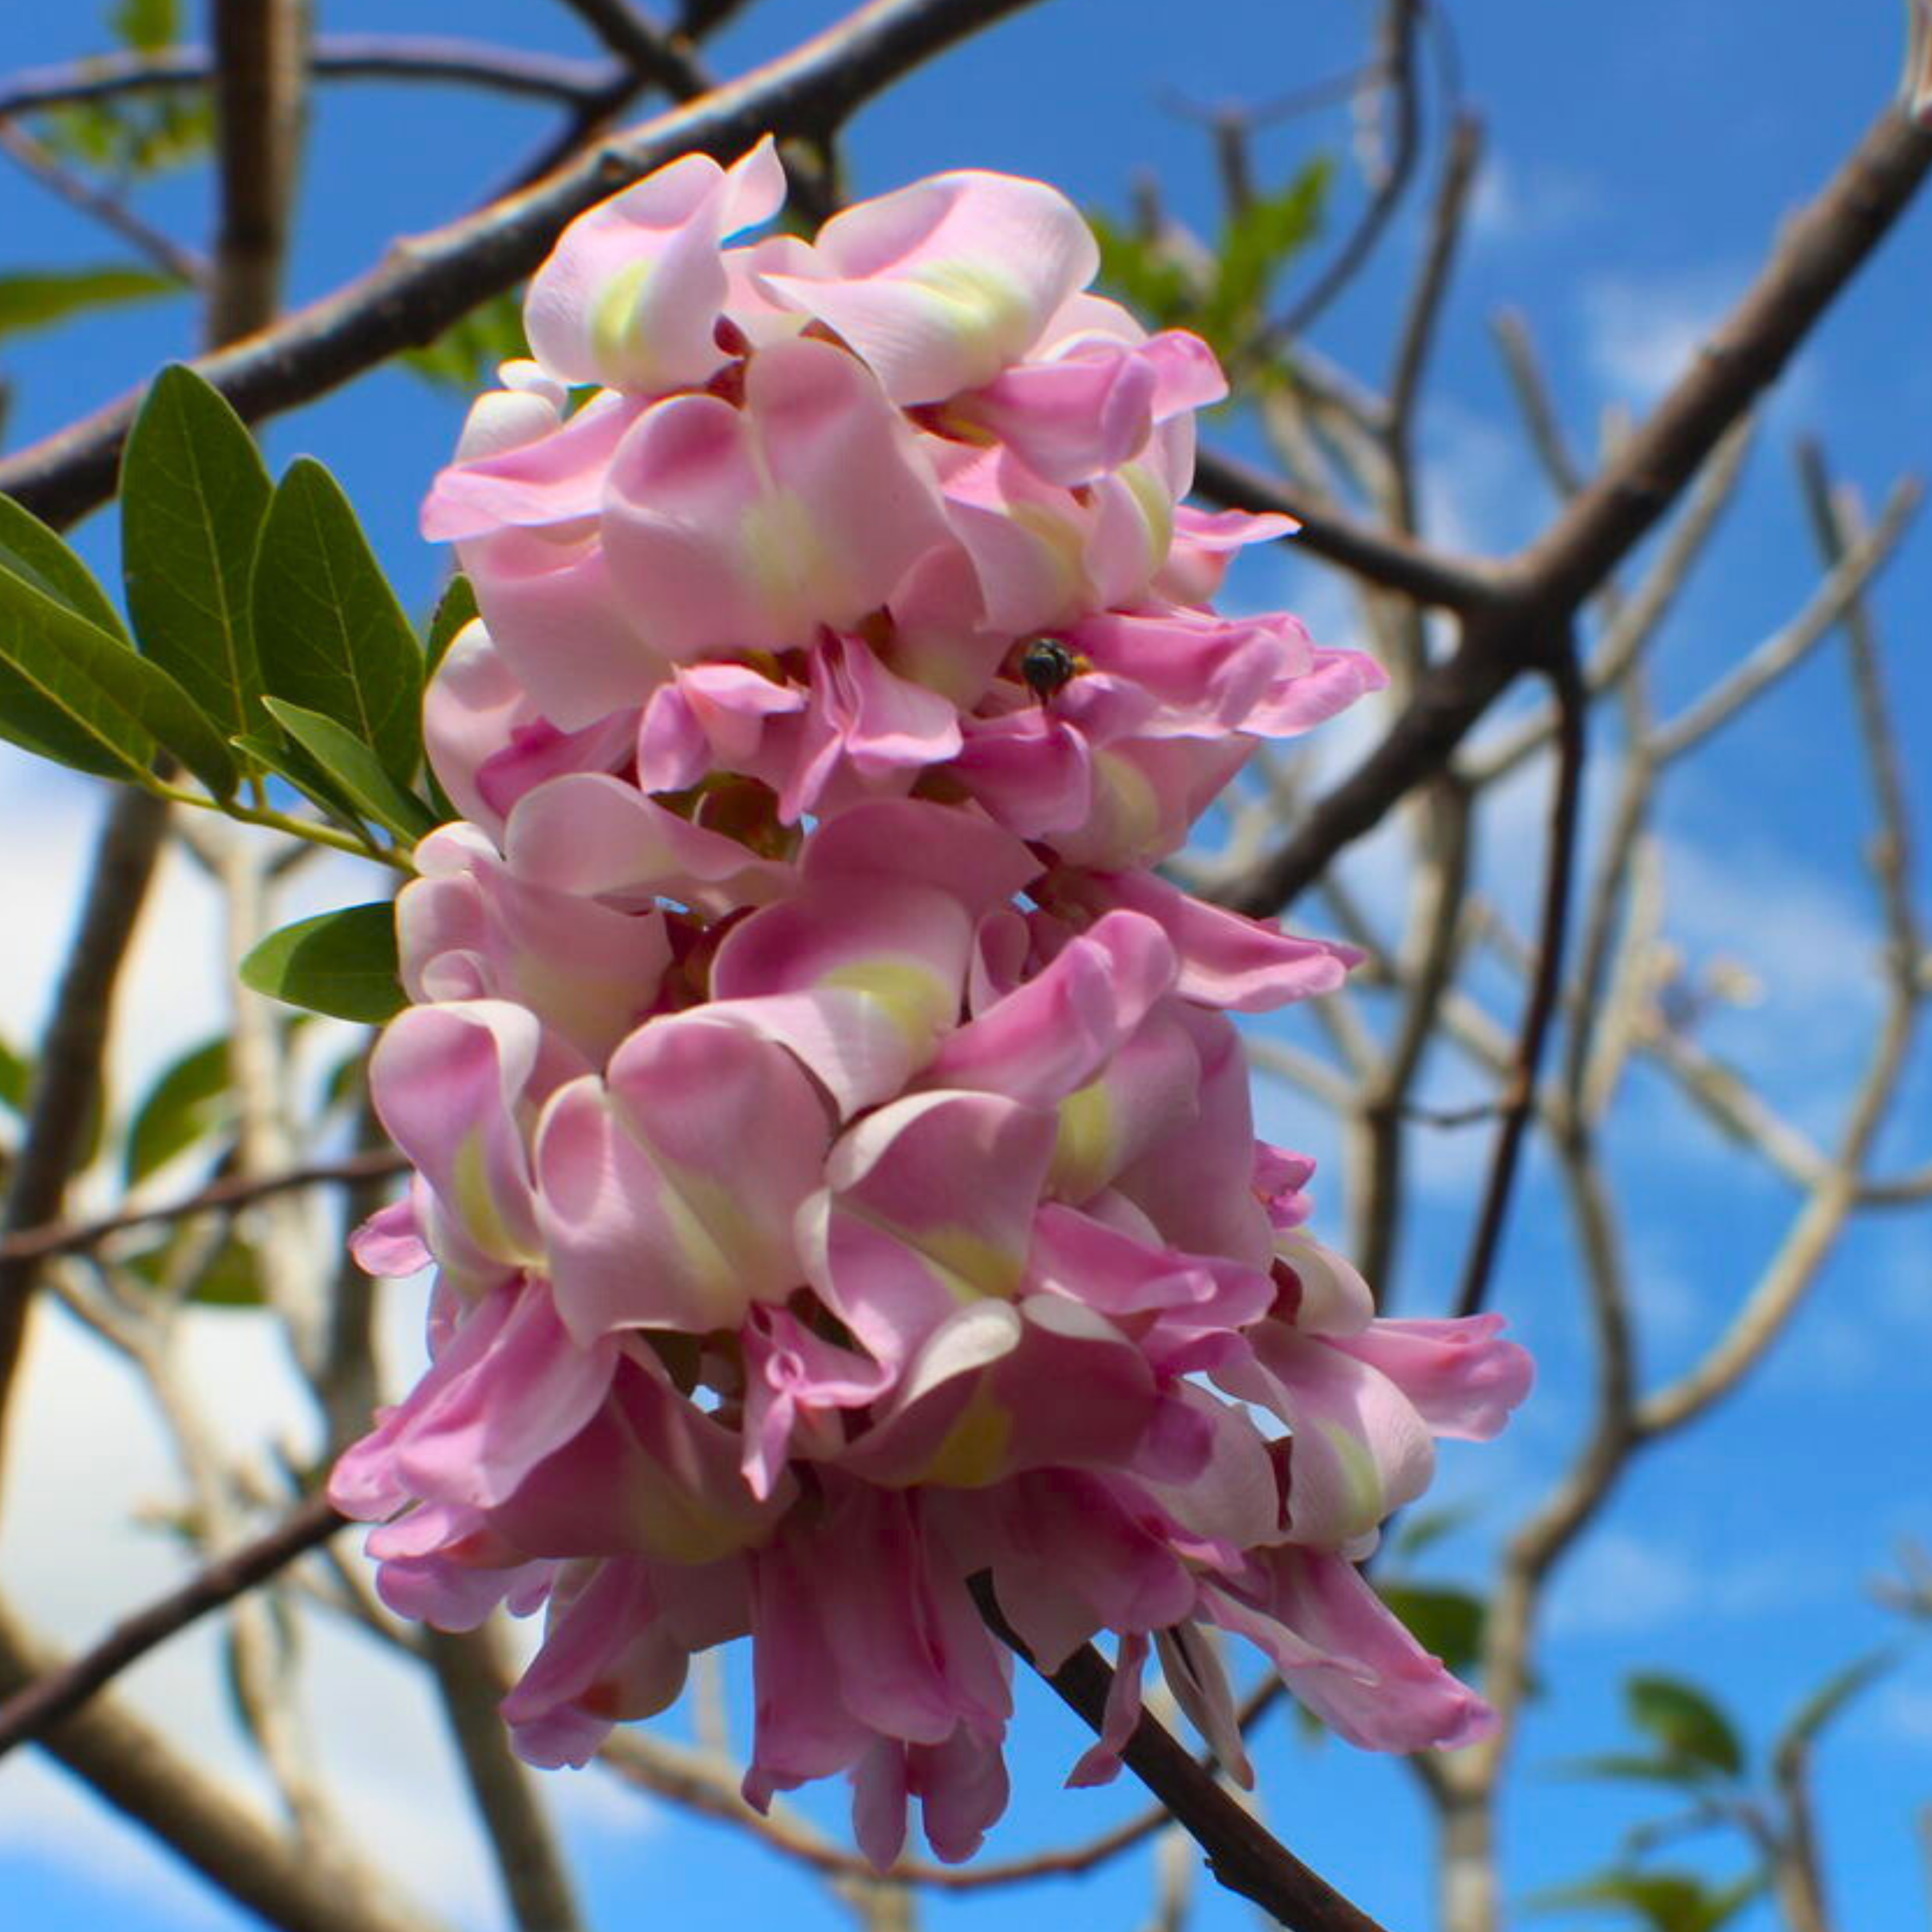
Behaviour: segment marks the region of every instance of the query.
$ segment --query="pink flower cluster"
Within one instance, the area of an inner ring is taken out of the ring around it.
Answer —
[[[1260,740],[1300,731],[1381,681],[1359,655],[1316,647],[1292,616],[1220,617],[1208,604],[1234,548],[1282,531],[1284,520],[1190,509],[1193,410],[1224,393],[1208,350],[1088,293],[1095,245],[1072,206],[1040,183],[978,172],[933,178],[838,215],[816,237],[722,244],[778,209],[784,178],[769,141],[730,169],[683,158],[574,224],[530,290],[531,362],[507,364],[428,498],[426,530],[456,542],[482,608],[433,681],[425,722],[435,769],[466,818],[427,838],[398,911],[409,1007],[380,1042],[372,1079],[383,1121],[417,1170],[411,1193],[357,1237],[373,1271],[437,1268],[427,1375],[336,1468],[334,1501],[366,1520],[386,1601],[445,1628],[545,1606],[545,1640],[504,1708],[527,1759],[580,1763],[614,1723],[663,1710],[695,1651],[748,1634],[757,1687],[749,1800],[848,1771],[860,1844],[882,1867],[899,1851],[910,1796],[940,1856],[966,1858],[1004,1807],[1010,1661],[974,1608],[979,1576],[1044,1666],[1111,1630],[1119,1662],[1106,1728],[1074,1780],[1112,1774],[1153,1648],[1179,1702],[1231,1766],[1244,1763],[1214,1630],[1253,1640],[1308,1706],[1358,1744],[1406,1750],[1474,1737],[1486,1712],[1387,1612],[1354,1568],[1386,1515],[1428,1484],[1437,1436],[1490,1436],[1527,1390],[1529,1364],[1496,1322],[1378,1321],[1360,1279],[1304,1232],[1307,1161],[1254,1139],[1243,1051],[1230,1018],[1335,987],[1346,953],[1196,902],[1151,872]]]

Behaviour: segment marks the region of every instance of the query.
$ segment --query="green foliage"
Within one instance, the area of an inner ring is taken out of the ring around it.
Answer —
[[[1838,1716],[1864,1689],[1892,1666],[1897,1658],[1893,1651],[1882,1650],[1865,1654],[1827,1678],[1798,1708],[1781,1732],[1774,1748],[1775,1755],[1782,1758],[1808,1748],[1828,1724]]]
[[[427,803],[394,782],[370,748],[334,720],[278,698],[265,700],[268,713],[286,734],[326,774],[332,785],[362,816],[391,832],[406,843],[412,843],[434,828],[438,819]]]
[[[522,292],[513,290],[494,296],[464,316],[428,345],[403,351],[400,360],[428,381],[469,394],[493,380],[498,365],[506,360],[528,358],[531,353],[522,323]]]
[[[1711,1886],[1694,1875],[1683,1873],[1614,1871],[1534,1895],[1527,1903],[1532,1911],[1553,1912],[1606,1906],[1621,1908],[1638,1922],[1658,1932],[1716,1932],[1756,1898],[1762,1888],[1763,1880],[1756,1874],[1724,1886]]]
[[[183,292],[183,283],[151,269],[120,264],[106,264],[74,268],[17,271],[0,275],[0,337],[22,334],[56,325],[80,313]]]
[[[123,638],[88,621],[13,572],[0,568],[0,660],[12,675],[0,681],[0,731],[32,750],[86,771],[146,784],[159,751],[172,753],[219,798],[232,794],[238,778],[234,760],[222,738],[178,683],[158,666],[137,656]]]
[[[130,1189],[190,1147],[225,1131],[236,1116],[230,1073],[230,1041],[224,1035],[207,1041],[181,1055],[160,1073],[138,1106],[128,1130],[122,1158],[124,1184]]]
[[[230,740],[266,727],[260,706],[262,683],[252,627],[249,585],[272,486],[252,437],[224,398],[190,370],[178,365],[164,370],[152,384],[130,433],[122,467],[123,576],[128,601],[142,652],[169,670]]]
[[[32,1079],[32,1064],[9,1042],[0,1038],[0,1106],[19,1116],[24,1113]]]
[[[206,88],[196,82],[62,106],[40,118],[38,131],[43,142],[58,156],[106,171],[124,182],[194,160],[206,151],[212,138],[214,116]],[[182,39],[181,0],[118,0],[109,10],[107,28],[118,45],[129,52],[156,54]]]
[[[1378,1594],[1426,1650],[1438,1657],[1452,1672],[1463,1675],[1480,1660],[1487,1607],[1479,1597],[1457,1588],[1390,1582],[1378,1586]]]
[[[1655,1740],[1665,1756],[1719,1776],[1733,1778],[1742,1774],[1744,1767],[1744,1752],[1734,1726],[1718,1706],[1696,1688],[1682,1680],[1658,1674],[1636,1674],[1625,1680],[1626,1704],[1632,1723]]]
[[[1120,226],[1100,210],[1088,210],[1086,217],[1100,248],[1100,281],[1132,309],[1142,321],[1157,328],[1184,326],[1197,311],[1202,292],[1189,267],[1156,242]]]
[[[419,762],[422,655],[415,634],[368,546],[355,513],[334,478],[320,464],[298,458],[277,486],[264,522],[253,580],[254,632],[265,688],[269,694],[335,722],[369,749],[396,784],[407,787]]]
[[[1095,212],[1088,216],[1101,248],[1100,280],[1144,320],[1159,328],[1185,327],[1199,333],[1231,366],[1243,361],[1266,320],[1267,307],[1280,273],[1318,236],[1334,172],[1331,159],[1317,155],[1277,190],[1257,195],[1229,216],[1212,257],[1191,260],[1166,237],[1139,235]]]
[[[393,908],[387,902],[352,907],[296,922],[267,937],[241,962],[240,978],[250,988],[298,1006],[341,1018],[373,1024],[386,1021],[405,1004],[398,974]]]
[[[81,560],[55,532],[11,499],[0,495],[0,567],[96,627],[124,640],[125,632],[118,614]]]
[[[430,616],[425,638],[425,672],[432,674],[440,664],[456,635],[480,614],[473,586],[467,577],[459,572],[452,576],[445,587]]]

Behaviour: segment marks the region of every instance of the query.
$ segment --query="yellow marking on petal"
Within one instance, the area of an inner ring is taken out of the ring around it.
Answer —
[[[788,625],[794,612],[803,608],[821,611],[830,622],[844,614],[838,608],[844,584],[808,506],[794,492],[768,487],[741,512],[738,535],[738,566],[747,573],[776,623]]]
[[[1025,350],[1036,328],[1033,307],[1021,284],[982,260],[929,260],[907,272],[902,278],[935,300],[956,333],[970,347],[982,349],[1003,359]]]
[[[994,1401],[982,1382],[916,1480],[966,1490],[987,1486],[1004,1475],[1013,1426],[1011,1414]]]
[[[590,332],[593,353],[599,368],[609,380],[620,380],[635,371],[638,346],[633,338],[644,293],[655,265],[650,259],[630,262],[614,273],[599,290],[591,307]]]
[[[1373,1527],[1384,1514],[1382,1480],[1372,1456],[1360,1437],[1342,1424],[1322,1420],[1315,1425],[1334,1452],[1349,1506],[1344,1529],[1349,1534]]]
[[[1167,484],[1154,470],[1143,464],[1132,463],[1124,465],[1115,472],[1129,490],[1146,527],[1148,542],[1148,570],[1151,572],[1166,558],[1172,542],[1174,506]]]
[[[952,1224],[906,1236],[940,1275],[945,1286],[964,1304],[985,1295],[1012,1299],[1024,1274],[1024,1256],[1001,1248],[970,1228]]]
[[[924,967],[901,961],[877,958],[848,963],[836,968],[824,976],[822,985],[862,992],[877,1001],[902,1034],[910,1048],[922,1057],[929,1052],[938,1032],[952,1017],[954,996]]]
[[[478,1129],[462,1136],[452,1165],[455,1210],[466,1233],[482,1251],[496,1258],[537,1267],[542,1264],[542,1254],[526,1252],[516,1243],[500,1210],[489,1176],[483,1132]]]
[[[1084,533],[1078,524],[1042,504],[1018,502],[1007,506],[1009,520],[1036,541],[1057,572],[1062,598],[1071,600],[1084,578]]]
[[[1108,828],[1110,846],[1131,853],[1150,856],[1160,842],[1162,829],[1160,797],[1140,766],[1112,751],[1096,750],[1091,769],[1097,797],[1092,819]]]
[[[665,1472],[665,1480],[640,1481],[629,1491],[630,1519],[649,1555],[660,1560],[685,1564],[706,1563],[726,1557],[760,1540],[763,1528],[731,1514],[707,1508]]]
[[[1058,1108],[1058,1133],[1047,1182],[1048,1192],[1075,1204],[1090,1198],[1112,1178],[1118,1158],[1118,1139],[1114,1103],[1102,1082],[1096,1082],[1066,1096]]]

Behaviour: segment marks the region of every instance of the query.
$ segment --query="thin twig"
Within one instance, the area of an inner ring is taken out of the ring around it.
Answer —
[[[1794,668],[1840,622],[1894,551],[1923,498],[1923,485],[1909,476],[1894,484],[1877,524],[1846,550],[1792,622],[1762,642],[1714,686],[1655,730],[1651,741],[1651,752],[1661,764],[1672,761],[1707,738]]]
[[[86,898],[66,958],[36,1071],[25,1130],[10,1172],[0,1223],[8,1238],[55,1219],[70,1174],[80,1162],[88,1120],[98,1102],[116,986],[166,836],[166,806],[146,793],[128,790],[114,794],[96,848]],[[39,1256],[0,1251],[0,1423],[16,1373]]]
[[[1348,285],[1371,254],[1406,194],[1420,148],[1420,107],[1413,64],[1414,27],[1422,0],[1384,0],[1378,28],[1378,50],[1371,68],[1384,98],[1393,103],[1394,139],[1384,176],[1343,244],[1314,282],[1262,335],[1262,346],[1286,342],[1305,331]]]
[[[1559,993],[1580,813],[1582,776],[1586,752],[1586,702],[1572,644],[1566,637],[1553,656],[1548,672],[1558,706],[1559,721],[1558,767],[1544,884],[1536,973],[1526,1007],[1485,1192],[1455,1301],[1456,1315],[1470,1316],[1482,1307],[1503,1228],[1522,1140],[1534,1105],[1544,1042]]]
[[[200,287],[208,279],[208,264],[199,254],[136,215],[119,196],[98,187],[82,174],[64,164],[52,152],[22,129],[0,122],[0,150],[56,196],[130,244],[164,272],[188,287]]]
[[[179,1220],[201,1213],[234,1210],[277,1193],[316,1186],[355,1185],[389,1179],[409,1172],[407,1161],[386,1148],[286,1169],[274,1174],[229,1177],[167,1203],[127,1210],[84,1222],[49,1221],[25,1226],[0,1238],[0,1268],[28,1264],[53,1256],[84,1251],[128,1228]]]
[[[185,1583],[116,1624],[104,1638],[82,1654],[37,1678],[0,1704],[0,1756],[42,1735],[76,1711],[112,1678],[160,1643],[265,1580],[345,1526],[345,1520],[319,1494],[304,1501],[268,1531],[226,1556],[206,1565]]]
[[[1144,1711],[1122,1752],[1123,1760],[1201,1846],[1219,1883],[1258,1905],[1292,1932],[1382,1932],[1374,1922],[1280,1844],[1163,1726]],[[1058,1695],[1098,1733],[1103,1724],[1113,1673],[1090,1644],[1081,1646],[1057,1671],[1040,1673]],[[972,1583],[982,1616],[998,1636],[1030,1665],[1031,1653],[1002,1614],[984,1574]]]
[[[441,36],[346,34],[317,38],[308,53],[308,71],[317,79],[452,83],[547,100],[580,100],[600,92],[612,77],[610,65]],[[148,52],[118,52],[92,56],[73,64],[17,70],[0,86],[0,120],[60,107],[153,92],[205,87],[214,71],[214,58],[207,46],[185,44]]]

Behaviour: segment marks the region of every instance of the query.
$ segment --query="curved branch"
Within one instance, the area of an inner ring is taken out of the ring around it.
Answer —
[[[363,34],[320,37],[309,54],[309,71],[319,78],[464,84],[509,94],[574,102],[596,94],[612,78],[609,65],[446,37]],[[65,106],[206,84],[215,72],[214,57],[207,46],[186,44],[150,52],[110,53],[68,64],[19,70],[0,86],[0,119]]]
[[[765,132],[809,136],[828,134],[871,95],[958,40],[1033,0],[872,0],[845,20],[742,79],[602,145],[561,172],[428,235],[397,244],[382,264],[350,284],[232,349],[201,358],[194,366],[248,421],[256,421],[326,392],[406,347],[428,342],[480,302],[506,290],[536,269],[570,219],[670,160],[692,151],[733,160]],[[51,523],[68,524],[113,494],[118,455],[140,399],[130,394],[0,464],[0,488]]]

